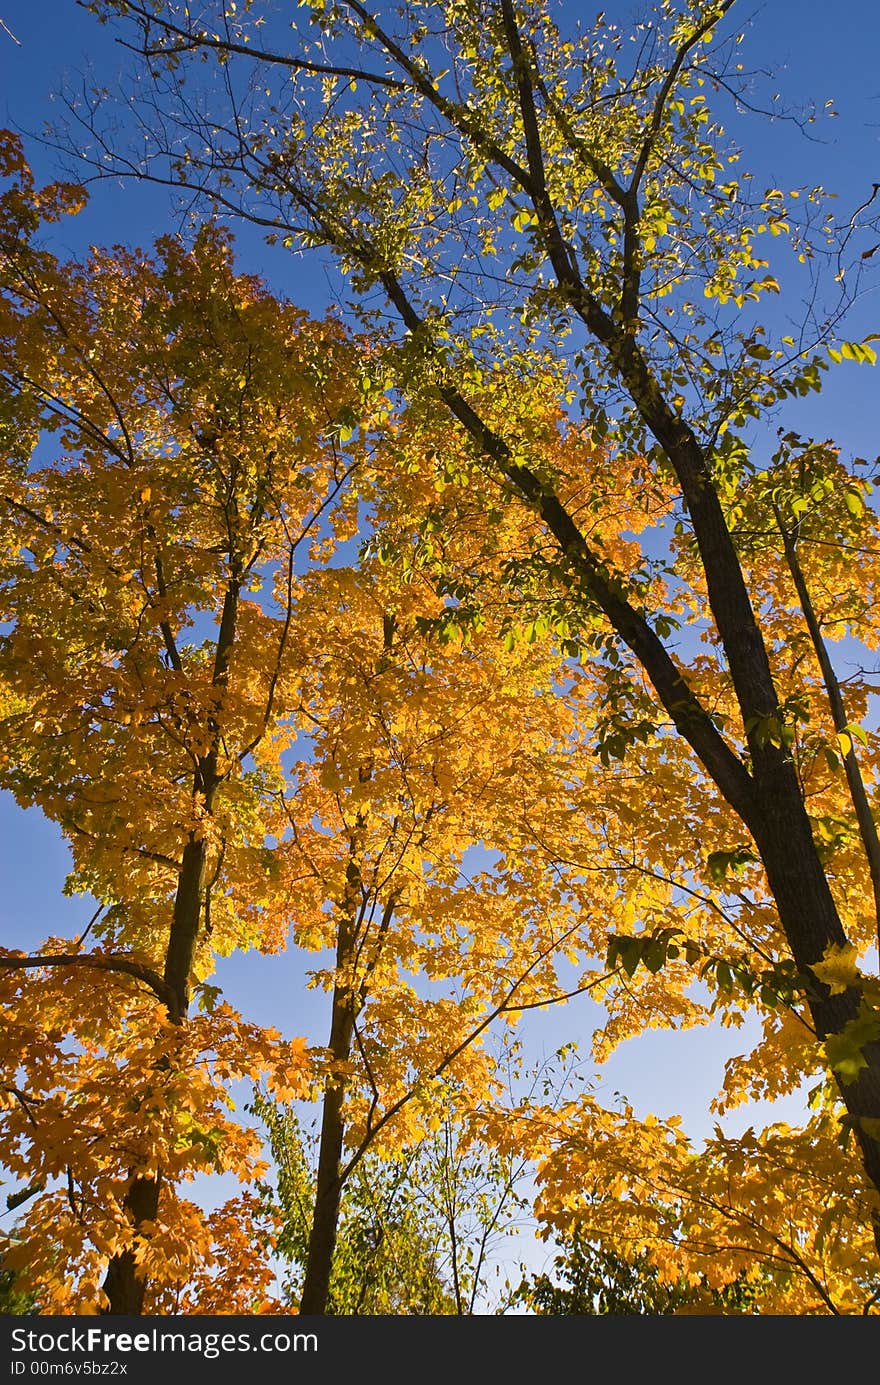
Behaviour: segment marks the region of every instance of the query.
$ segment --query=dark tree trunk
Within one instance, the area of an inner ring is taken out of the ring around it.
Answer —
[[[142,1315],[146,1285],[139,1273],[132,1250],[126,1250],[110,1260],[102,1287],[109,1300],[108,1306],[101,1311],[106,1315]],[[126,1213],[136,1229],[146,1222],[154,1221],[157,1215],[161,1183],[159,1178],[143,1178],[138,1176],[133,1179],[125,1200]]]
[[[336,1243],[342,1190],[341,1162],[345,1130],[343,1111],[345,1084],[343,1078],[330,1078],[324,1093],[315,1200],[300,1307],[300,1314],[323,1315],[327,1313],[332,1266]],[[338,982],[334,989],[330,1041],[329,1045],[334,1061],[347,1062],[351,1053],[354,1030],[355,999],[349,984]],[[337,948],[337,974],[346,977],[354,960],[354,930],[346,925],[341,928]]]
[[[180,1025],[184,1022],[189,1004],[189,981],[201,914],[206,862],[205,841],[190,839],[184,851],[167,951],[164,978],[172,993],[167,1012],[172,1023]],[[109,1301],[104,1313],[111,1315],[138,1315],[142,1314],[146,1284],[139,1274],[132,1250],[126,1250],[110,1259],[102,1287]],[[124,1202],[125,1211],[136,1235],[144,1223],[156,1221],[161,1187],[161,1177],[145,1178],[135,1171]]]
[[[314,1210],[309,1239],[306,1269],[299,1308],[301,1314],[322,1315],[327,1314],[331,1274],[336,1243],[342,1190],[340,1175],[344,1133],[342,1111],[344,1092],[342,1084],[338,1083],[327,1088],[324,1096]]]

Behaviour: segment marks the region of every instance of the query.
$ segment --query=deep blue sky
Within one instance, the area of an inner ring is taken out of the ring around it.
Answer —
[[[880,23],[875,0],[810,5],[800,0],[772,0],[762,5],[737,5],[741,20],[753,16],[751,35],[742,51],[744,64],[775,69],[774,87],[786,103],[834,100],[838,117],[821,123],[808,142],[786,123],[756,125],[745,162],[774,185],[822,184],[839,192],[839,209],[848,212],[869,196],[872,182],[880,181]],[[0,0],[0,54],[0,124],[36,133],[58,110],[51,97],[64,81],[75,85],[89,64],[108,86],[127,60],[105,29],[71,0]],[[88,902],[61,898],[68,854],[56,831],[33,810],[23,814],[8,797],[0,796],[0,935],[5,946],[30,948],[49,932],[73,933],[89,918]],[[699,1135],[707,1130],[706,1104],[718,1087],[724,1055],[742,1042],[728,1032],[711,1038],[702,1030],[685,1035],[660,1035],[641,1045],[626,1044],[610,1064],[600,1090],[627,1092],[640,1111],[684,1112],[687,1127]],[[219,972],[232,997],[257,1018],[324,1042],[321,999],[303,991],[300,972],[288,962],[252,957],[226,960]],[[880,449],[877,408],[879,371],[849,365],[836,372],[823,397],[797,404],[799,430],[836,438],[845,451],[873,457]],[[103,184],[82,217],[61,227],[60,246],[77,252],[88,243],[143,243],[174,226],[169,193]],[[238,235],[241,268],[265,273],[275,289],[314,312],[324,311],[338,292],[338,282],[314,259],[267,251],[253,229]],[[537,1016],[529,1026],[536,1043],[550,1049],[573,1032],[573,1017],[570,1011],[554,1022]],[[855,338],[880,329],[880,305],[875,295],[858,305],[848,335]],[[40,180],[60,176],[54,154],[28,138],[26,148]],[[611,0],[605,12],[624,21],[637,7]]]

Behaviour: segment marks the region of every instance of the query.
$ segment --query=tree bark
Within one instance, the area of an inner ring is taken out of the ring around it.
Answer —
[[[109,1301],[107,1307],[101,1311],[103,1315],[142,1315],[147,1283],[139,1272],[133,1250],[128,1249],[110,1259],[102,1287]],[[156,1219],[161,1188],[161,1177],[147,1178],[136,1176],[129,1187],[124,1203],[125,1213],[137,1231],[144,1225]]]
[[[328,1078],[324,1094],[314,1208],[309,1238],[306,1267],[300,1302],[300,1314],[323,1315],[327,1313],[332,1267],[337,1237],[342,1189],[341,1166],[345,1129],[343,1110],[346,1082],[340,1074]],[[340,925],[337,943],[336,968],[337,981],[334,987],[329,1048],[335,1063],[346,1063],[351,1056],[357,1001],[353,983],[353,969],[356,958],[357,925],[350,912]],[[352,861],[349,868],[349,889],[353,891],[358,873]]]
[[[183,1025],[189,1004],[189,982],[201,915],[207,854],[204,840],[191,837],[184,850],[167,949],[164,980],[170,991],[167,1013],[172,1024]],[[110,1259],[102,1288],[109,1302],[103,1313],[107,1315],[141,1315],[147,1285],[140,1273],[132,1250],[128,1249]],[[147,1178],[135,1172],[122,1206],[136,1236],[145,1225],[156,1220],[161,1189],[161,1174]]]

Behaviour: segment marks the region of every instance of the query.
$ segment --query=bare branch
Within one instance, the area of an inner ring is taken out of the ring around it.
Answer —
[[[138,46],[119,40],[120,46],[131,49],[146,58],[163,57],[206,49],[223,53],[234,53],[272,65],[279,65],[291,70],[344,78],[400,90],[407,90],[409,85],[385,74],[372,73],[359,68],[315,63],[234,41],[228,38],[211,37],[207,32],[181,28],[163,16],[136,3],[129,3],[128,11],[143,20],[145,37],[143,45]],[[180,39],[178,46],[148,46],[146,34],[151,26]]]

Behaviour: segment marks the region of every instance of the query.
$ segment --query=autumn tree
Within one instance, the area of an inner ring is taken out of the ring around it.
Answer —
[[[136,156],[83,145],[82,126],[101,132],[101,108],[80,108],[76,150],[99,176],[107,169],[184,188],[257,223],[285,243],[330,249],[371,312],[383,300],[403,330],[388,358],[413,408],[445,418],[469,458],[469,488],[499,512],[525,506],[543,536],[505,571],[514,599],[569,627],[565,639],[605,682],[598,737],[605,759],[639,767],[640,781],[667,756],[688,767],[689,789],[653,817],[643,802],[623,883],[640,871],[642,849],[674,815],[700,824],[676,862],[679,906],[696,889],[708,924],[745,913],[748,961],[705,937],[683,952],[635,904],[625,957],[635,970],[647,958],[653,984],[679,1012],[690,1003],[661,974],[668,965],[701,966],[725,994],[738,971],[760,1005],[784,993],[802,1020],[812,1056],[831,1078],[864,1167],[849,1170],[880,1238],[880,1053],[876,979],[859,968],[877,936],[877,846],[864,778],[874,773],[860,749],[866,687],[842,690],[825,641],[847,629],[874,644],[868,589],[874,578],[866,475],[827,446],[791,437],[771,464],[752,426],[819,388],[829,355],[873,362],[870,343],[840,343],[837,327],[859,263],[858,216],[839,233],[818,189],[755,191],[721,122],[739,88],[734,0],[660,4],[639,28],[637,43],[603,16],[583,30],[539,0],[474,6],[409,1],[390,14],[357,0],[305,4],[291,24],[257,0],[234,7],[219,0],[195,10],[163,0],[95,0],[94,12],[124,24],[124,38],[142,54],[127,109],[142,138]],[[527,375],[529,359],[551,360],[559,375],[559,446],[552,462],[520,422],[486,406],[498,363]],[[638,559],[623,565],[606,547],[608,532],[627,532],[630,515],[600,483],[571,497],[568,448],[573,437],[599,442],[646,509],[661,495]],[[830,257],[842,294],[792,337],[768,305]],[[451,562],[437,576],[468,620],[480,602],[475,575]],[[841,579],[848,591],[839,614],[831,597]],[[700,643],[673,635],[690,625]],[[867,570],[852,574],[854,548]]]
[[[267,1060],[289,1092],[299,1091],[304,1045],[281,1045],[203,995],[203,1015],[189,1017],[192,990],[207,979],[216,953],[254,944],[277,948],[281,923],[265,902],[268,865],[259,824],[266,772],[253,759],[272,720],[288,620],[295,553],[344,494],[354,458],[342,459],[332,434],[336,411],[346,404],[357,352],[334,323],[314,324],[232,269],[229,243],[208,229],[190,250],[168,238],[155,254],[95,251],[88,265],[63,265],[35,242],[38,228],[82,201],[69,187],[35,190],[15,139],[4,140],[2,345],[4,434],[8,442],[3,481],[3,782],[22,804],[36,804],[63,829],[73,852],[72,888],[90,891],[102,904],[84,935],[71,945],[51,938],[37,956],[3,956],[6,1164],[37,1190],[15,1253],[46,1279],[46,1304],[66,1303],[74,1259],[79,1304],[108,1303],[110,1312],[140,1312],[148,1280],[185,1281],[203,1242],[194,1205],[175,1202],[177,1185],[199,1169],[248,1168],[259,1150],[257,1139],[226,1115],[226,1084],[236,1073],[260,1076]],[[256,593],[278,578],[282,615],[265,627]],[[30,456],[42,435],[57,454],[46,466]],[[41,1228],[59,1228],[35,1252]],[[262,629],[264,662],[253,652]],[[108,1260],[101,1297],[97,1275]]]
[[[332,995],[314,1197],[300,1308],[305,1314],[326,1311],[344,1186],[367,1153],[391,1157],[418,1145],[441,1118],[468,1124],[468,1111],[492,1102],[499,1080],[488,1039],[494,1027],[513,1025],[524,1011],[553,1005],[602,983],[605,968],[588,967],[566,988],[558,978],[559,961],[582,962],[585,952],[583,919],[535,848],[534,825],[563,791],[578,744],[567,698],[546,696],[563,675],[561,654],[546,634],[525,647],[502,648],[503,604],[464,640],[454,634],[437,645],[449,609],[423,574],[383,560],[381,553],[364,557],[360,569],[336,568],[301,584],[290,650],[300,671],[298,716],[309,731],[310,752],[290,767],[279,807],[277,863],[287,879],[294,939],[301,947],[325,951],[329,961],[312,978]],[[415,500],[429,475],[424,436],[404,419],[389,444],[395,467],[407,460]],[[376,479],[373,542],[394,532],[394,514],[406,500],[403,486],[388,491]],[[480,555],[481,530],[461,522],[445,536],[490,565],[492,554]],[[510,542],[534,523],[524,511],[505,526]]]
[[[635,1292],[644,1288],[674,1299],[686,1288],[691,1302],[677,1310],[775,1315],[876,1315],[880,1285],[872,1243],[871,1192],[860,1186],[851,1200],[855,1160],[842,1157],[838,1116],[826,1092],[803,1129],[793,1129],[781,1123],[734,1138],[718,1132],[698,1148],[689,1140],[677,1117],[637,1119],[632,1110],[572,1109],[567,1131],[557,1123],[555,1148],[539,1171],[542,1221],[563,1246],[563,1267],[580,1280],[578,1242],[590,1247],[583,1269],[594,1275],[608,1254],[622,1276],[611,1281],[623,1290],[635,1266]]]
[[[536,854],[534,823],[563,790],[577,742],[568,698],[546,695],[565,678],[564,657],[547,630],[502,648],[507,605],[476,615],[467,639],[445,629],[450,610],[419,553],[415,567],[389,563],[403,515],[437,494],[425,420],[392,420],[377,351],[330,321],[315,323],[234,268],[228,236],[205,226],[190,245],[165,237],[152,252],[95,249],[86,264],[61,262],[39,243],[38,232],[82,199],[71,186],[36,189],[14,138],[6,138],[1,339],[7,455],[3,483],[2,785],[59,824],[74,853],[69,889],[92,893],[100,907],[75,943],[52,937],[32,956],[4,951],[4,1162],[21,1181],[24,1213],[14,1254],[53,1311],[253,1311],[267,1294],[262,1207],[249,1192],[208,1216],[181,1195],[195,1173],[231,1170],[252,1185],[260,1174],[258,1134],[229,1115],[231,1081],[259,1078],[277,1095],[319,1098],[322,1125],[301,1310],[326,1311],[343,1186],[363,1157],[413,1146],[436,1121],[490,1104],[499,1080],[486,1039],[491,1029],[600,983],[602,967],[562,988],[557,962],[583,956],[581,915]],[[252,947],[277,952],[287,942],[325,956],[311,980],[331,994],[328,1044],[310,1053],[232,1012],[209,981],[217,955]],[[525,508],[498,521],[460,513],[443,538],[490,576],[508,545],[529,547],[535,521]],[[540,379],[518,408],[544,448],[556,447],[553,394]],[[340,545],[357,534],[364,507],[373,549],[358,570],[340,561]]]

